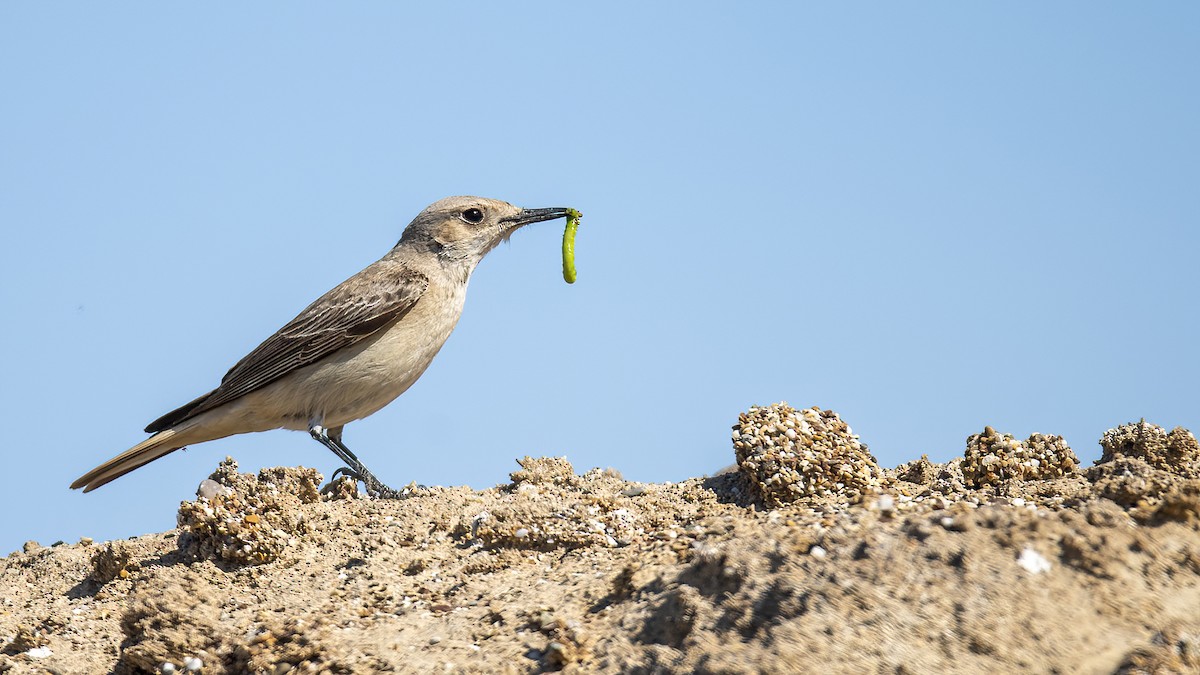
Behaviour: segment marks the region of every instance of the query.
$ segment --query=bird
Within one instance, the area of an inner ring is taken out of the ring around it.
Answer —
[[[337,472],[362,481],[369,495],[385,498],[401,496],[373,475],[342,440],[344,425],[373,414],[400,396],[423,374],[454,329],[462,313],[469,279],[484,256],[524,225],[567,217],[569,208],[521,208],[503,201],[469,196],[443,198],[424,209],[408,224],[395,246],[379,259],[325,293],[234,365],[213,390],[156,419],[144,429],[153,435],[81,476],[69,487],[89,492],[180,448],[234,435],[276,429],[304,430],[348,465]]]

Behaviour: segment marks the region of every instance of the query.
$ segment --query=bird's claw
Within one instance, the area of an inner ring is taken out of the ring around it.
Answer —
[[[321,490],[321,494],[327,494],[333,490],[336,483],[343,477],[352,479],[356,483],[362,482],[368,496],[378,499],[401,499],[412,495],[412,491],[407,488],[401,491],[395,490],[382,483],[372,474],[364,470],[357,470],[350,467],[341,467],[334,471],[328,484]]]

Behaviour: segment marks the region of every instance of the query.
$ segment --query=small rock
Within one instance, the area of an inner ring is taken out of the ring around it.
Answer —
[[[200,482],[196,493],[198,497],[211,501],[218,496],[226,496],[230,494],[232,490],[212,479],[206,478]]]
[[[1043,556],[1035,550],[1028,546],[1023,549],[1018,557],[1017,561],[1020,566],[1032,574],[1037,574],[1049,571],[1051,568],[1051,563]]]

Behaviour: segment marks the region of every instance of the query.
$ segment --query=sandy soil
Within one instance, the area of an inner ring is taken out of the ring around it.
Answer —
[[[745,414],[734,436],[741,470],[674,484],[629,483],[612,470],[576,471],[562,458],[524,459],[509,484],[480,492],[465,488],[418,489],[405,501],[363,499],[345,482],[320,496],[320,476],[310,469],[278,468],[242,475],[228,459],[179,511],[180,529],[116,542],[37,546],[0,560],[0,672],[529,673],[549,671],[623,673],[1200,673],[1200,453],[1191,434],[1132,424],[1109,432],[1104,459],[1094,467],[1079,468],[1050,437],[1021,442],[989,429],[969,440],[962,459],[939,465],[921,459],[891,470],[874,467],[869,453],[831,412],[757,409]]]

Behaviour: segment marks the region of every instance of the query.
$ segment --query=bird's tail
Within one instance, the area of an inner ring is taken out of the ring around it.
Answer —
[[[121,454],[96,467],[71,484],[72,489],[83,488],[83,492],[89,492],[173,451],[181,448],[191,441],[180,437],[188,434],[181,434],[179,428],[169,428],[155,434]]]

